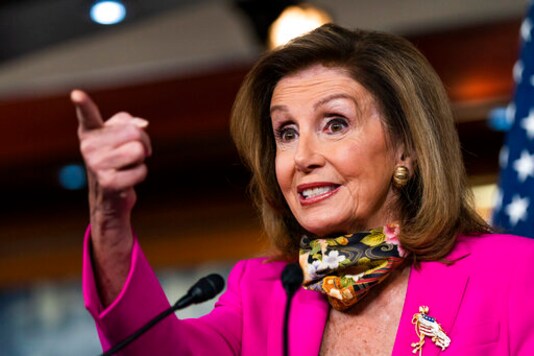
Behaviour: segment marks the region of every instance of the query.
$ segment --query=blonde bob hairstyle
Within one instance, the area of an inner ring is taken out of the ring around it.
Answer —
[[[421,53],[407,40],[390,34],[360,30],[351,31],[336,25],[328,24],[292,41],[288,44],[265,54],[249,72],[240,89],[233,107],[231,122],[231,133],[240,155],[252,172],[251,192],[260,211],[265,231],[279,252],[279,258],[294,260],[298,257],[299,240],[304,232],[292,214],[279,188],[275,174],[275,162],[276,148],[269,110],[273,90],[281,78],[317,64],[344,70],[371,93],[377,101],[382,112],[384,131],[394,145],[403,144],[407,153],[415,162],[408,185],[396,189],[401,228],[400,242],[416,261],[443,259],[452,248],[459,233],[476,235],[491,230],[474,209],[461,155],[459,142],[446,92],[438,76]]]

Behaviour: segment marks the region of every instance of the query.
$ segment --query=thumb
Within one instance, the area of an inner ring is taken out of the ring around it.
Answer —
[[[88,131],[100,128],[104,125],[104,123],[99,110],[97,106],[88,95],[84,92],[80,90],[72,90],[70,97],[72,102],[75,106],[80,129],[83,133],[83,131]]]

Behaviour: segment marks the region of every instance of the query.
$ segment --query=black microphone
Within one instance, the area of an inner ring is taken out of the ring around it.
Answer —
[[[213,298],[215,296],[223,290],[224,286],[224,280],[219,274],[210,274],[196,282],[188,291],[186,295],[181,298],[172,306],[159,314],[135,332],[101,355],[99,356],[110,356],[119,351],[143,334],[160,321],[177,310],[182,309],[193,304],[198,304]]]
[[[283,331],[284,335],[284,345],[283,343],[284,351],[284,356],[288,356],[289,352],[288,346],[289,334],[288,325],[289,327],[289,319],[291,303],[293,297],[299,287],[302,283],[303,279],[303,274],[301,269],[298,264],[288,264],[284,269],[281,276],[282,284],[286,292],[287,297],[284,320],[284,327]]]

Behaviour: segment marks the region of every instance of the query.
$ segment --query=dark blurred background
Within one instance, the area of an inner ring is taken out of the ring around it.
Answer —
[[[76,117],[67,95],[72,88],[86,89],[99,105],[105,117],[124,110],[149,120],[154,153],[149,162],[149,178],[139,188],[134,227],[152,264],[159,269],[188,269],[209,263],[231,264],[235,260],[261,254],[265,246],[260,226],[246,191],[248,175],[235,153],[228,131],[228,119],[233,99],[244,76],[254,61],[265,49],[266,29],[284,7],[297,1],[251,0],[125,0],[126,16],[122,24],[98,25],[89,18],[90,0],[3,0],[0,4],[0,290],[10,296],[1,308],[4,319],[16,324],[6,311],[19,293],[42,283],[61,283],[78,280],[80,274],[82,236],[88,220],[86,196],[76,134]],[[318,0],[309,2],[329,12],[335,22],[343,26],[391,31],[411,39],[429,59],[445,83],[454,109],[470,180],[474,187],[486,187],[497,182],[498,154],[504,134],[491,128],[487,121],[491,110],[506,105],[513,93],[512,69],[518,54],[520,25],[527,6],[527,0],[458,0],[438,1],[416,0]],[[488,213],[487,197],[482,197],[480,207],[484,215]]]

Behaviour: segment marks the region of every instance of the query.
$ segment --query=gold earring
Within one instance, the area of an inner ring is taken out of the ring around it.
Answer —
[[[397,166],[394,171],[393,178],[393,185],[398,188],[402,188],[403,187],[408,183],[409,179],[409,171],[407,167],[405,166]]]

